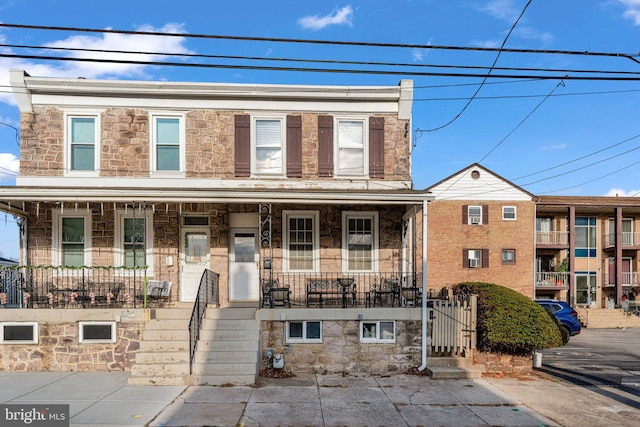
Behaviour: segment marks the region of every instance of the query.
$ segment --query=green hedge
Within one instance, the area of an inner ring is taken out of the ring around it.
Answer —
[[[513,290],[495,284],[479,282],[465,282],[453,286],[454,294],[468,294],[473,293],[478,294],[477,347],[480,351],[502,354],[523,356],[530,355],[533,350],[560,347],[563,343],[561,332],[553,318],[546,310],[529,298]]]

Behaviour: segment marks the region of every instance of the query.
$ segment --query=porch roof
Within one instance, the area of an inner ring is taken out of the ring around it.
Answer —
[[[276,203],[351,204],[413,205],[432,200],[433,196],[428,191],[406,190],[329,190],[289,189],[284,190],[272,189],[218,189],[186,188],[177,189],[147,188],[44,187],[30,187],[17,186],[13,187],[0,187],[0,209],[8,212],[20,214],[23,203],[30,202],[58,202],[81,203],[120,202],[176,203]]]

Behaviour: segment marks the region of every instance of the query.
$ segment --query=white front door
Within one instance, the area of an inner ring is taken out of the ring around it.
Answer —
[[[181,244],[180,261],[181,265],[180,288],[180,297],[181,301],[190,302],[195,301],[201,278],[204,270],[210,268],[210,255],[209,234],[210,232],[208,227],[183,227],[181,233]]]
[[[238,302],[241,301],[259,301],[259,271],[258,228],[235,228],[231,229],[229,265],[229,300]]]

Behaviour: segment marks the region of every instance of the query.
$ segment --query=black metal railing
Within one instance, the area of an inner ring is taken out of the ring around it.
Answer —
[[[189,323],[190,351],[190,374],[193,374],[193,365],[201,328],[205,315],[207,306],[211,303],[219,306],[219,274],[206,269],[201,277],[200,283]]]
[[[357,307],[390,306],[417,306],[417,301],[408,301],[410,295],[421,295],[422,278],[421,274],[413,274],[390,272],[364,273],[343,272],[323,273],[284,273],[268,270],[261,280],[261,307],[283,306],[288,307]],[[324,292],[320,303],[319,293]],[[282,300],[278,301],[275,295],[279,296]]]
[[[104,267],[89,267],[71,268],[47,266],[23,267],[0,267],[0,306],[28,308],[97,308],[116,307],[139,308],[148,306],[165,304],[171,300],[170,283],[155,275],[154,280],[148,280],[146,268]]]

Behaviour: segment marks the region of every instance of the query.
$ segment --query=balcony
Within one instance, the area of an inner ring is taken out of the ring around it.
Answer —
[[[623,272],[621,277],[622,283],[623,288],[629,288],[636,287],[640,286],[640,273],[636,272]],[[615,276],[607,274],[602,274],[602,288],[615,288]]]
[[[569,233],[565,231],[547,231],[549,232],[536,231],[536,245],[539,247],[548,246],[553,247],[564,246],[568,246],[569,242],[568,237]]]
[[[640,249],[640,232],[622,232],[622,247],[629,249]],[[609,233],[605,235],[603,240],[605,243],[605,249],[609,249],[615,247],[616,241],[616,233]]]
[[[545,289],[564,290],[569,288],[569,284],[570,272],[536,272],[535,275],[535,283],[536,289]]]

